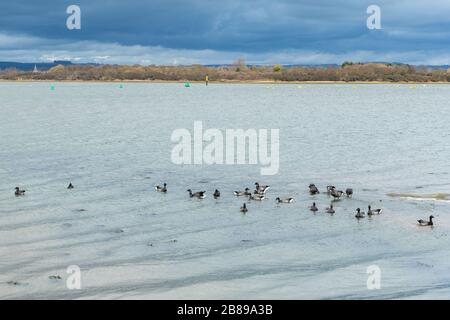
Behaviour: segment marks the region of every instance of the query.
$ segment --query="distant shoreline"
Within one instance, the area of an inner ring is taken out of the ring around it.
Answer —
[[[53,81],[91,82],[158,83],[178,83],[182,82],[203,83],[208,79],[211,84],[217,83],[278,84],[356,84],[361,83],[368,84],[405,83],[409,84],[418,83],[430,84],[435,83],[450,83],[450,70],[421,68],[408,65],[382,64],[371,63],[367,64],[346,62],[339,67],[292,67],[286,68],[280,65],[268,66],[250,66],[238,62],[232,66],[212,68],[200,65],[182,66],[105,65],[98,66],[82,65],[58,65],[47,70],[28,72],[12,69],[0,71],[0,79],[14,81]]]
[[[209,81],[209,84],[262,84],[260,85],[268,84],[272,85],[277,84],[296,84],[300,85],[305,84],[344,84],[348,85],[365,84],[394,84],[416,85],[425,84],[429,85],[436,84],[450,84],[450,82],[442,81],[430,81],[424,82],[416,81],[412,82],[402,81],[397,82],[387,81],[285,81],[263,80],[215,80],[213,81]],[[168,83],[181,84],[185,83],[196,84],[201,84],[205,85],[205,81],[173,80],[42,80],[28,79],[12,80],[0,79],[0,83],[119,83],[145,83],[149,84],[153,83],[158,84]]]

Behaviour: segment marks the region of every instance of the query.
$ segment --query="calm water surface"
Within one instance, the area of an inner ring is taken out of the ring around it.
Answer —
[[[189,89],[180,84],[127,84],[121,89],[118,84],[76,83],[57,83],[53,91],[48,83],[3,83],[0,88],[0,298],[180,298],[291,299],[450,298],[450,204],[446,197],[450,190],[450,85],[209,85],[193,84]],[[170,162],[171,134],[177,128],[193,129],[194,121],[202,120],[205,128],[280,128],[280,172],[274,176],[260,176],[260,166],[178,166]],[[351,186],[355,191],[354,198],[335,202],[336,213],[333,217],[322,211],[332,200],[325,194],[309,196],[307,187],[312,181],[322,190],[330,183],[342,189]],[[244,199],[234,197],[231,191],[253,186],[254,181],[272,185],[267,201],[248,204],[249,214],[241,215],[238,210]],[[82,270],[82,290],[66,290],[66,267],[77,264]],[[368,290],[366,269],[373,264],[381,268],[381,290]],[[366,210],[368,204],[385,209],[381,216],[355,221],[354,212],[358,206]],[[418,228],[414,222],[431,214],[437,218],[435,228]],[[207,191],[209,196],[203,201],[188,199],[186,188]],[[294,196],[297,202],[287,205],[275,205],[276,196]],[[155,193],[153,185],[168,182],[169,191],[166,195]],[[26,197],[14,198],[15,185],[27,189]],[[316,215],[309,212],[308,207],[315,200],[321,209]],[[211,194],[217,187],[222,193],[220,200],[212,199]],[[71,192],[65,188],[70,181],[76,186]],[[61,280],[48,279],[52,275],[61,275]],[[406,197],[390,197],[388,193],[397,193]]]

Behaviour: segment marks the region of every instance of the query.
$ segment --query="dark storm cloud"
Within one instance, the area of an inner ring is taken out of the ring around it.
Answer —
[[[369,1],[365,0],[271,0],[231,0],[227,1],[199,0],[153,0],[149,1],[85,0],[74,1],[58,0],[28,1],[22,0],[9,1],[2,0],[0,7],[0,34],[27,36],[56,44],[86,41],[117,44],[123,46],[138,46],[159,47],[178,50],[212,50],[220,52],[237,52],[253,54],[260,54],[265,52],[308,51],[339,55],[347,52],[368,51],[383,53],[389,52],[434,50],[442,53],[448,51],[450,36],[450,0],[418,0],[414,1],[396,0]],[[82,12],[82,30],[70,31],[66,28],[66,8],[72,4],[80,5]],[[373,3],[382,8],[382,30],[367,30],[366,25],[366,8]],[[18,43],[10,42],[9,47],[16,45],[16,49],[21,49]],[[20,46],[26,47],[28,42],[22,41]],[[0,48],[8,45],[0,42]]]

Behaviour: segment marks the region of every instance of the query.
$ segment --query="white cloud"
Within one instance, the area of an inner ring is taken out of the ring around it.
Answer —
[[[370,61],[399,62],[415,64],[450,64],[450,54],[443,51],[398,51],[380,52],[368,50],[364,51],[358,50],[341,53],[336,53],[307,50],[287,50],[253,53],[210,50],[175,49],[165,48],[158,46],[147,46],[135,45],[127,46],[116,43],[104,43],[92,41],[85,41],[63,42],[59,40],[51,40],[21,35],[16,36],[0,33],[0,60],[5,61],[34,62],[40,61],[69,60],[82,63],[91,62],[115,64],[180,64],[224,64],[231,63],[242,56],[249,64],[331,64],[335,63],[339,64],[345,61],[352,61],[365,62]]]

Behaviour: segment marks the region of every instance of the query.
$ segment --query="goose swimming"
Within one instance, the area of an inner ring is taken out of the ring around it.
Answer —
[[[218,189],[217,188],[213,194],[213,197],[216,199],[220,197],[220,193]]]
[[[240,212],[245,213],[248,211],[248,210],[245,203],[244,202],[241,208],[240,207]]]
[[[330,207],[326,208],[326,212],[332,214],[336,213],[335,212],[335,211],[332,204],[331,203]]]
[[[357,208],[356,212],[357,210],[357,212],[355,216],[357,219],[363,218],[365,217],[365,213],[360,210],[360,208]]]
[[[318,210],[318,209],[315,202],[314,202],[312,206],[309,207],[310,211],[315,212],[319,211]]]
[[[333,189],[330,194],[331,194],[332,197],[333,195],[334,200],[340,200],[340,197],[345,193],[342,191],[337,191],[334,189]]]
[[[162,187],[158,185],[156,187],[155,185],[155,190],[158,192],[166,193],[167,191],[167,185],[165,182]]]
[[[345,192],[347,196],[348,197],[352,197],[353,193],[353,189],[351,188],[347,188]]]
[[[74,187],[72,183],[69,183],[68,187],[66,188],[69,189],[74,189]]]
[[[278,196],[276,199],[277,203],[290,203],[294,202],[294,198],[288,198],[280,199]]]
[[[255,195],[250,194],[249,196],[249,200],[252,200],[261,201],[265,199],[265,196],[263,195],[257,194],[253,194]]]
[[[382,209],[372,209],[370,205],[368,206],[368,210],[367,214],[370,215],[378,215],[382,213]]]
[[[235,196],[245,196],[243,195],[248,196],[252,194],[249,192],[250,190],[249,188],[245,188],[245,190],[243,191],[235,191],[233,192]]]
[[[429,221],[425,221],[421,219],[417,221],[420,227],[421,226],[431,226],[435,225],[433,223],[434,216],[431,215],[429,218]]]
[[[15,190],[15,196],[22,196],[24,195],[26,191],[24,190],[20,190],[19,187],[16,187]]]
[[[189,189],[186,191],[190,193],[189,194],[190,198],[194,198],[195,197],[199,199],[204,199],[205,197],[205,192],[207,191],[201,191],[193,193],[191,189]]]
[[[256,190],[254,190],[253,194],[256,195],[265,195],[265,192],[260,191]]]
[[[328,195],[330,195],[332,191],[336,189],[335,186],[330,185],[328,186],[327,187],[327,191]]]
[[[318,189],[315,185],[316,184],[310,184],[309,187],[309,191],[311,195],[319,194],[320,193]]]
[[[255,182],[255,186],[256,190],[258,193],[262,193],[263,194],[267,192],[270,187],[269,185],[261,185],[257,182]]]

